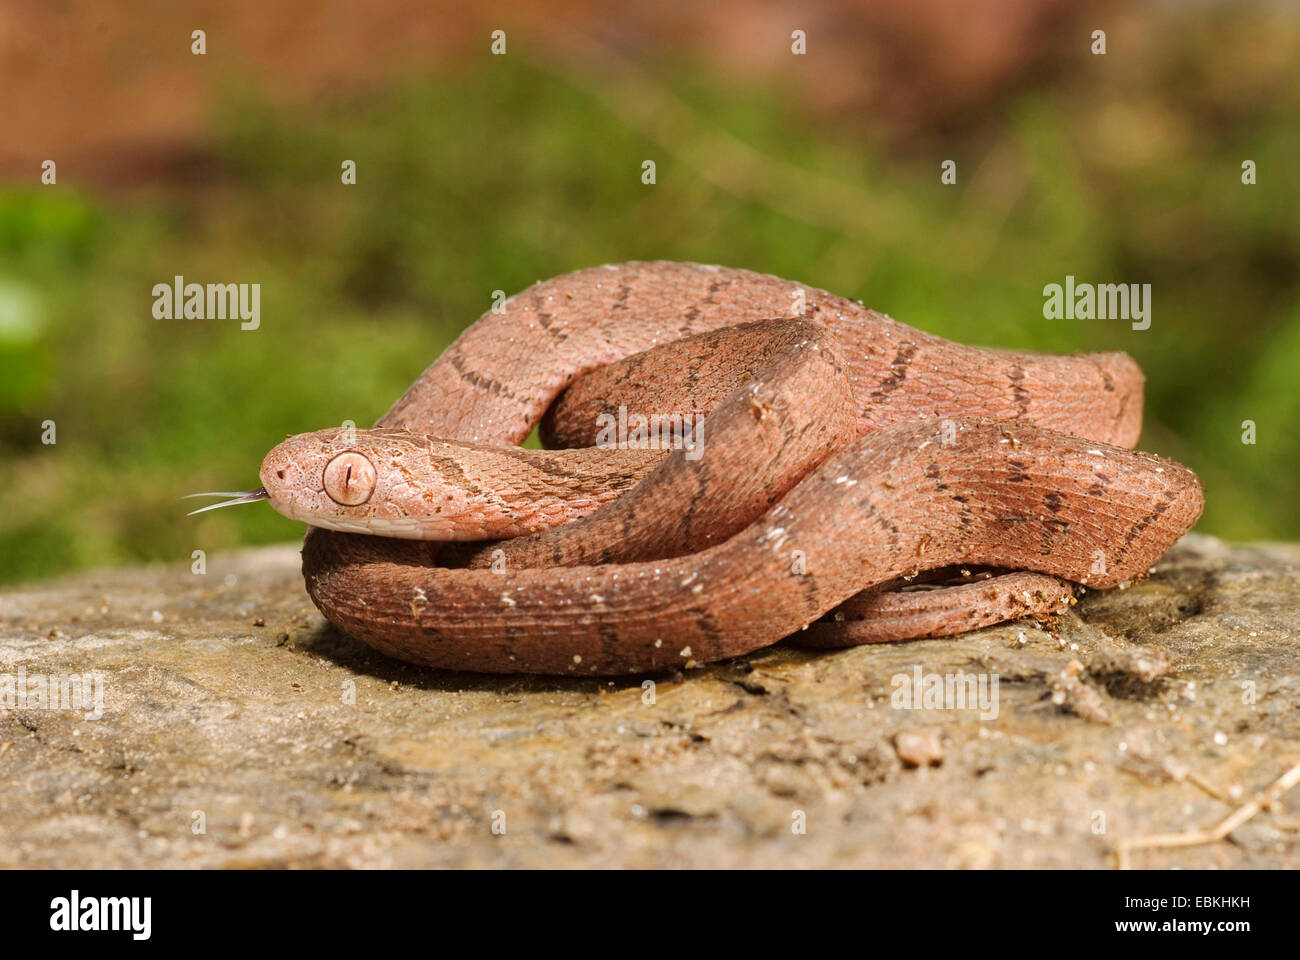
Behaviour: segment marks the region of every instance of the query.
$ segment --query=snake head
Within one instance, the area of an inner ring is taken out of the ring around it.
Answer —
[[[395,429],[334,428],[289,437],[266,454],[259,473],[271,507],[292,519],[336,531],[421,540],[479,540],[521,533],[491,512],[496,493],[473,483],[464,474],[466,459],[476,456],[470,445],[444,441]]]
[[[391,528],[401,527],[400,491],[402,484],[400,451],[395,457],[393,432],[334,428],[289,437],[266,454],[259,472],[271,506],[288,517],[322,527],[348,532],[400,535]]]

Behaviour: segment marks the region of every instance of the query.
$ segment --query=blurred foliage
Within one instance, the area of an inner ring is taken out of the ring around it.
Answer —
[[[66,184],[0,194],[0,438],[9,489],[0,523],[0,580],[11,581],[91,565],[151,559],[188,564],[191,551],[295,538],[302,529],[263,505],[186,518],[182,493],[255,487],[261,455],[286,434],[377,417],[500,289],[512,293],[541,278],[596,263],[655,258],[716,262],[775,273],[860,299],[910,324],[963,342],[1058,351],[1128,350],[1148,373],[1146,448],[1188,463],[1205,479],[1209,502],[1200,529],[1237,539],[1300,537],[1293,469],[1300,460],[1300,399],[1293,385],[1300,367],[1300,177],[1300,86],[1294,64],[1260,81],[1245,57],[1235,73],[1202,54],[1220,35],[1205,25],[1188,33],[1165,59],[1080,61],[1074,83],[1043,83],[1018,93],[953,138],[880,148],[856,139],[852,129],[789,103],[781,89],[731,89],[684,63],[656,81],[495,58],[462,71],[291,114],[246,97],[232,97],[204,177],[189,185],[102,200]],[[1072,274],[1081,281],[1152,283],[1153,326],[1139,333],[1123,321],[1050,321],[1042,318],[1043,286]],[[243,333],[237,321],[153,319],[151,288],[180,274],[195,282],[260,282],[262,327]],[[940,185],[940,160],[957,160],[958,186]],[[1241,161],[1258,163],[1259,185],[1241,185]],[[340,184],[341,162],[356,161],[357,185]],[[42,421],[56,421],[57,444],[41,445]],[[1242,444],[1242,420],[1256,421],[1258,444]],[[657,184],[641,183],[643,160],[657,161]],[[620,95],[638,98],[627,111],[612,106]]]

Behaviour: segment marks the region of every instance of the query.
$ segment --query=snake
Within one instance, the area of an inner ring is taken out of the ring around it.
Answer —
[[[1026,616],[1046,617],[1073,601],[1077,584],[1101,589],[1139,580],[1200,515],[1204,492],[1194,472],[1173,461],[1133,450],[1141,428],[1144,375],[1124,352],[1056,356],[966,346],[908,326],[852,300],[790,280],[737,268],[655,260],[600,266],[553,277],[493,305],[429,366],[370,430],[344,426],[289,436],[265,455],[260,487],[231,502],[266,499],[276,511],[309,525],[302,552],[306,592],[330,623],[386,655],[427,667],[494,673],[621,675],[674,671],[752,653],[786,638],[820,648],[943,636]],[[669,425],[660,435],[618,433],[624,423]],[[536,430],[546,450],[519,446]]]

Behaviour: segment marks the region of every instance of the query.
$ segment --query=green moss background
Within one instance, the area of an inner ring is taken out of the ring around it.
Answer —
[[[1205,480],[1209,502],[1199,529],[1235,539],[1300,537],[1294,470],[1300,459],[1300,298],[1300,64],[1283,84],[1252,85],[1248,50],[1226,71],[1217,33],[1205,27],[1172,44],[1167,59],[1080,70],[1074,81],[1026,85],[960,127],[884,144],[845,122],[803,110],[780,89],[729,86],[690,62],[657,74],[657,96],[617,110],[599,73],[585,78],[511,56],[293,113],[234,92],[219,118],[210,159],[191,184],[96,195],[71,184],[0,191],[0,447],[7,489],[0,521],[0,582],[39,577],[86,566],[156,559],[187,563],[191,551],[296,538],[302,528],[262,505],[186,519],[182,493],[255,487],[261,455],[283,436],[350,420],[371,423],[460,330],[489,306],[492,290],[516,291],[539,279],[595,263],[654,258],[715,262],[775,273],[861,300],[911,325],[968,343],[1059,351],[1128,350],[1148,373],[1145,448],[1189,463]],[[1069,273],[1083,281],[1152,283],[1152,329],[1133,332],[1126,321],[1045,321],[1042,288]],[[260,282],[262,328],[242,333],[234,321],[153,319],[151,288],[179,273],[193,281]],[[940,185],[939,164],[957,161],[958,185]],[[358,184],[340,184],[342,160],[356,160]],[[1257,162],[1258,185],[1241,184],[1242,160]],[[42,421],[56,421],[57,444],[40,443]],[[641,183],[643,160],[657,162],[657,184]],[[1241,443],[1243,420],[1257,424],[1257,444]]]

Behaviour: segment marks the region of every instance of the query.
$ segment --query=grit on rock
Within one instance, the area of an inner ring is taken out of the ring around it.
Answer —
[[[1161,561],[1153,578],[1126,589],[1088,594],[1048,632],[1026,621],[946,639],[818,652],[783,645],[734,661],[670,676],[610,680],[498,677],[425,671],[384,658],[325,624],[303,592],[296,545],[210,557],[206,576],[193,576],[186,565],[115,570],[0,592],[0,862],[5,867],[616,866],[1110,867],[1123,839],[1211,827],[1300,761],[1300,546],[1232,546],[1191,535]],[[1133,852],[1133,867],[1300,867],[1299,791],[1238,826],[1226,842]],[[919,665],[923,676],[974,675],[996,692],[995,710],[899,709]],[[19,701],[17,691],[94,673],[102,680],[102,716],[92,706]]]

